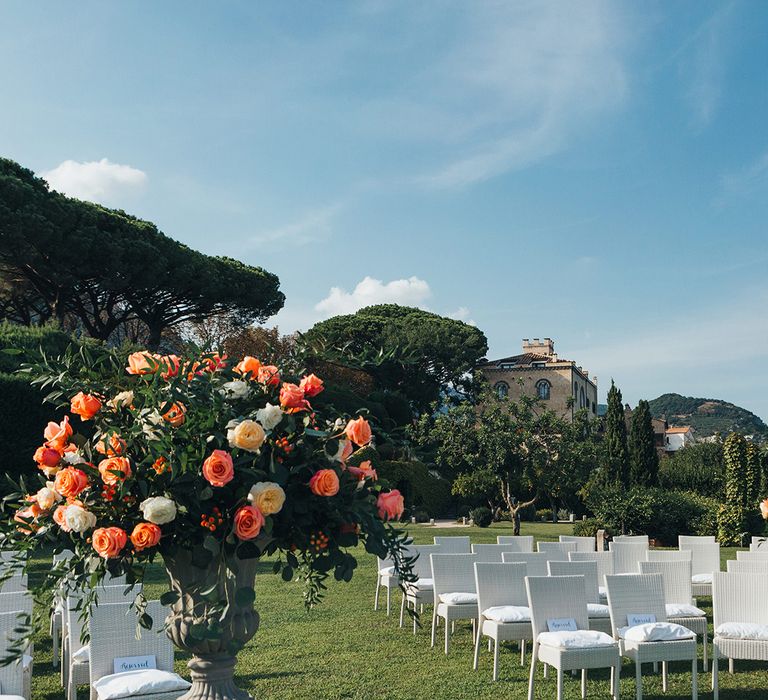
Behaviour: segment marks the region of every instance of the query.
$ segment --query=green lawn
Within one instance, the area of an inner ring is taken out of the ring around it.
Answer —
[[[445,657],[439,644],[434,650],[429,648],[429,609],[425,618],[426,626],[413,637],[410,627],[399,629],[397,615],[387,618],[384,611],[374,612],[372,608],[376,571],[374,558],[361,552],[360,566],[351,584],[331,583],[325,602],[315,611],[306,612],[302,605],[301,583],[284,583],[272,573],[266,561],[257,579],[257,607],[261,616],[261,629],[239,656],[239,682],[257,698],[305,699],[470,700],[525,699],[527,690],[527,668],[520,667],[518,650],[509,647],[502,650],[499,682],[491,682],[491,654],[483,650],[478,673],[471,670],[472,648],[468,624],[456,628],[450,656]],[[729,675],[721,664],[721,697],[725,700],[763,700],[768,697],[768,664],[736,661],[736,675]],[[32,693],[33,700],[62,700],[64,696],[51,665],[51,640],[43,636],[35,641],[35,675]],[[645,698],[690,698],[690,665],[672,663],[669,692],[662,695],[660,676],[654,676],[649,665],[644,674]],[[433,535],[471,535],[473,542],[494,542],[497,534],[511,534],[510,524],[500,524],[488,529],[413,526],[411,533],[416,543],[431,543]],[[556,540],[558,535],[570,533],[570,525],[523,523],[523,534],[532,534],[539,539]],[[608,697],[607,672],[592,672],[588,689],[589,697]],[[622,673],[621,698],[634,698],[634,666],[625,661]],[[147,597],[157,597],[165,588],[160,568],[146,587]],[[554,677],[546,681],[539,677],[536,698],[555,698]],[[580,698],[578,680],[566,677],[565,698]],[[710,697],[710,676],[700,676],[700,695]],[[185,658],[177,654],[177,671],[186,676]],[[723,559],[735,558],[734,550],[723,550]],[[710,613],[709,600],[698,601]],[[40,561],[37,567],[41,572],[45,563]],[[399,594],[394,607],[399,610]]]

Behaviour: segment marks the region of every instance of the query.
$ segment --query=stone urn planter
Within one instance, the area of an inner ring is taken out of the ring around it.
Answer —
[[[188,663],[191,675],[192,687],[178,700],[252,700],[252,696],[236,686],[233,677],[237,654],[256,632],[259,625],[259,615],[253,608],[253,597],[243,596],[242,591],[253,590],[257,559],[215,558],[206,570],[194,565],[190,550],[178,550],[173,556],[163,555],[173,590],[178,596],[167,619],[167,634],[177,648],[190,652],[194,656]]]

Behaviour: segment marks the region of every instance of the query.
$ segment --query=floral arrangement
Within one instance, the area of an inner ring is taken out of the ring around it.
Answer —
[[[194,566],[206,568],[239,559],[274,555],[274,570],[287,580],[303,574],[307,606],[319,602],[325,579],[332,572],[337,580],[350,580],[357,563],[351,549],[361,543],[373,554],[392,557],[404,580],[413,576],[405,553],[406,535],[393,524],[403,513],[402,494],[381,484],[369,460],[352,459],[373,446],[372,428],[364,416],[326,418],[312,406],[324,390],[323,381],[312,373],[288,382],[278,369],[249,356],[237,361],[215,353],[187,359],[138,351],[126,358],[115,351],[75,345],[60,358],[26,367],[38,385],[50,391],[46,399],[69,411],[62,421],[49,423],[33,459],[39,468],[38,484],[17,483],[3,505],[9,516],[0,528],[2,549],[27,553],[44,547],[75,552],[72,558],[52,571],[43,587],[49,591],[62,582],[96,596],[96,587],[107,574],[127,576],[128,583],[142,583],[149,563],[182,550],[191,552]],[[142,618],[142,595],[134,602]],[[242,599],[253,602],[253,591],[246,591]],[[171,590],[161,600],[174,602]]]

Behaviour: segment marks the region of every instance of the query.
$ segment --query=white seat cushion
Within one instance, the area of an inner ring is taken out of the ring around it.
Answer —
[[[715,636],[733,639],[739,639],[764,641],[768,640],[768,625],[763,625],[756,623],[747,623],[729,622],[719,625],[715,631]]]
[[[108,675],[101,678],[94,682],[93,686],[99,700],[113,700],[135,696],[155,694],[165,692],[180,691],[188,689],[192,685],[177,674],[161,670],[151,669],[150,670],[132,671]]]
[[[90,660],[90,648],[89,644],[85,645],[72,654],[72,658],[74,662],[81,663],[88,663]]]
[[[627,641],[640,642],[671,641],[690,639],[695,638],[695,633],[688,629],[678,624],[669,622],[655,622],[627,627],[619,628],[619,636]]]
[[[571,631],[543,632],[539,634],[538,639],[539,644],[546,646],[564,649],[577,649],[615,646],[616,642],[607,634],[601,631],[589,630],[577,630]]]
[[[691,604],[665,604],[667,617],[699,617],[704,616],[706,612]]]
[[[393,575],[395,571],[395,567],[393,566],[389,566],[381,569],[379,569],[379,575],[389,575],[389,576]]]
[[[530,609],[526,606],[494,606],[484,610],[482,614],[486,619],[502,623],[527,622],[531,622],[531,616]]]
[[[26,699],[22,696],[16,695],[10,695],[0,694],[0,700],[24,700]]]
[[[478,599],[477,594],[468,592],[452,592],[454,593],[439,594],[439,601],[448,605],[459,605],[476,604]]]
[[[713,577],[711,573],[702,573],[693,575],[691,580],[693,584],[711,584]]]
[[[433,578],[420,578],[415,582],[411,582],[406,585],[411,589],[416,589],[419,591],[429,591],[433,590]]]
[[[606,605],[595,603],[587,603],[588,613],[588,617],[593,618],[610,618],[610,608]]]

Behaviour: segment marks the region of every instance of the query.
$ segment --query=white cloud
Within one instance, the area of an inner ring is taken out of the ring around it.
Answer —
[[[79,162],[72,160],[66,160],[52,170],[42,173],[42,176],[54,190],[75,198],[102,203],[113,203],[117,197],[138,190],[146,184],[147,176],[145,172],[127,165],[112,163],[106,157],[98,161]]]
[[[448,317],[467,323],[468,325],[477,326],[476,322],[471,318],[471,314],[469,309],[465,306],[461,306],[456,310],[447,314]]]
[[[253,234],[249,238],[249,242],[253,244],[260,244],[272,242],[279,242],[296,244],[300,245],[327,238],[331,233],[333,221],[342,208],[341,203],[337,203],[308,212],[297,220],[281,226]]]
[[[315,310],[328,317],[336,315],[353,313],[364,307],[377,304],[390,303],[398,304],[407,306],[424,307],[424,302],[430,298],[432,294],[428,283],[420,278],[413,276],[407,279],[398,279],[385,283],[367,275],[351,292],[339,287],[332,287],[327,297],[315,305]]]

